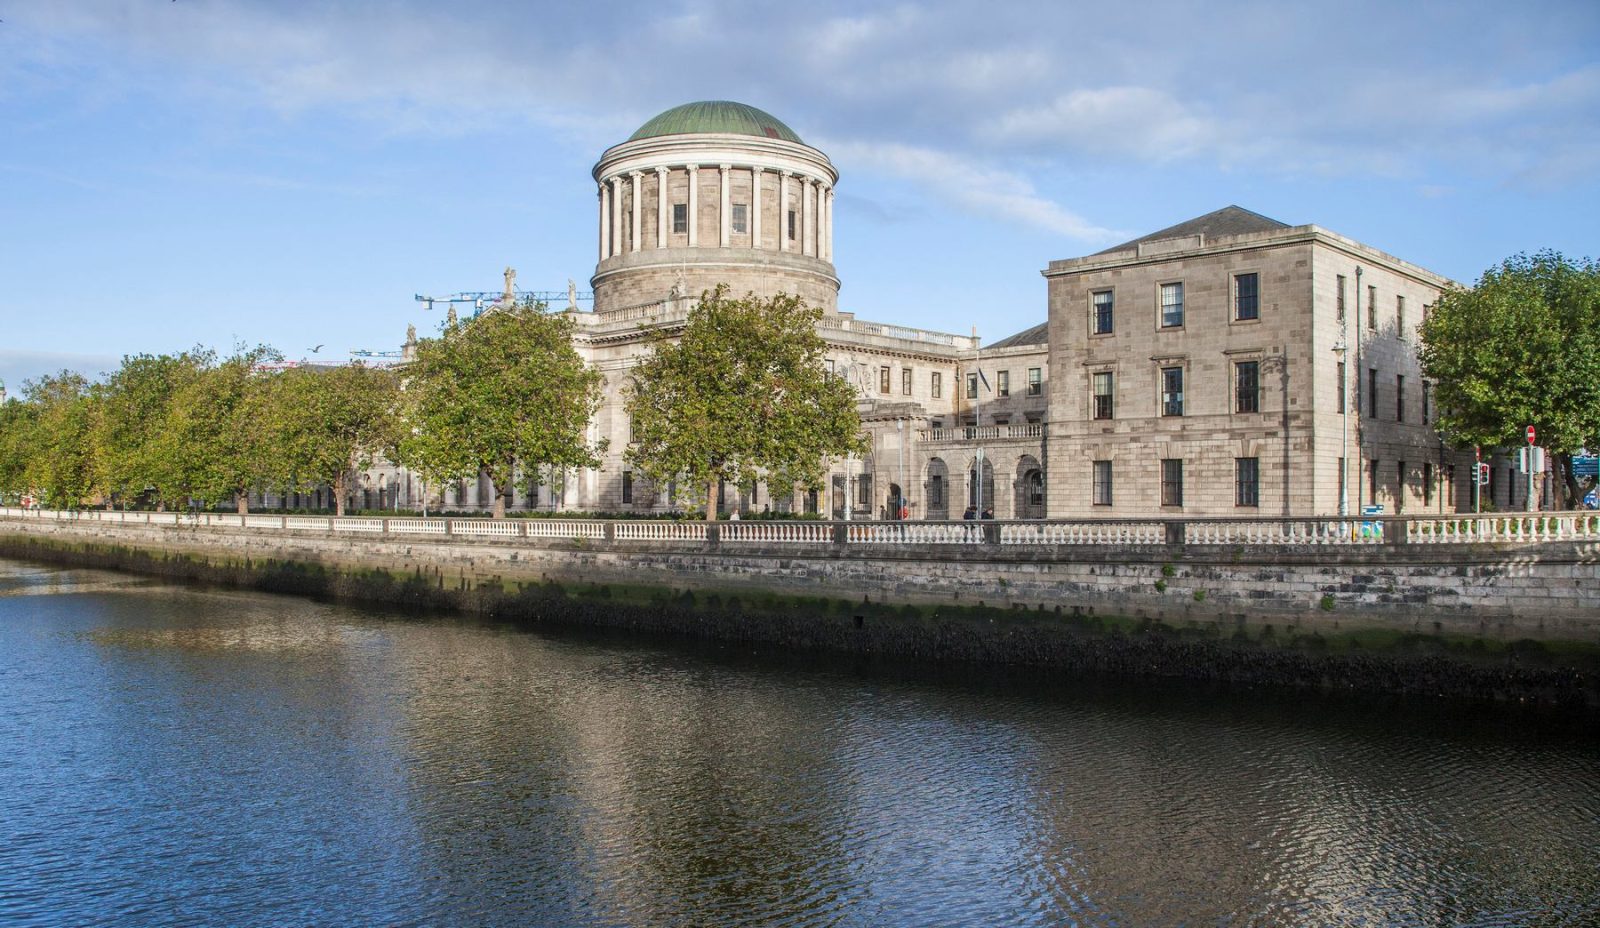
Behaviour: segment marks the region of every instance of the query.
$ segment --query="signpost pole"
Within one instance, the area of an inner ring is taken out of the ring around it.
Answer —
[[[1534,447],[1536,436],[1534,425],[1528,425],[1526,429],[1527,450],[1525,456],[1525,511],[1532,512],[1536,510],[1534,469],[1535,458]]]

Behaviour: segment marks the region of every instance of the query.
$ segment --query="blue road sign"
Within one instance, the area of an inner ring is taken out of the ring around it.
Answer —
[[[1600,456],[1575,456],[1572,460],[1572,472],[1575,477],[1589,476],[1594,477],[1600,477]]]

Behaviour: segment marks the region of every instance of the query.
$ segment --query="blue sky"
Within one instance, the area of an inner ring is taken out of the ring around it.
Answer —
[[[9,387],[62,365],[97,374],[124,354],[266,341],[292,357],[394,347],[411,321],[424,333],[438,323],[411,295],[497,288],[508,264],[530,290],[585,286],[595,258],[593,161],[658,111],[695,99],[735,99],[769,110],[830,155],[841,172],[835,220],[842,307],[864,318],[999,338],[1045,319],[1043,266],[1234,203],[1289,223],[1317,223],[1467,283],[1508,254],[1547,247],[1593,256],[1600,184],[1600,3],[1389,4],[960,2],[775,4],[758,0],[592,4],[187,0],[0,0],[0,375]]]

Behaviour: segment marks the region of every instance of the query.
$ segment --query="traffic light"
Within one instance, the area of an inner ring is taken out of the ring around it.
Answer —
[[[1486,463],[1481,463],[1477,465],[1477,481],[1480,486],[1487,485],[1490,481],[1490,465]]]

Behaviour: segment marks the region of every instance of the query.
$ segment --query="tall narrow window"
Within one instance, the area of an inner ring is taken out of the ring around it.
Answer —
[[[796,211],[791,209],[787,211],[787,236],[790,241],[795,241],[797,238],[797,222]]]
[[[732,232],[738,234],[748,234],[748,206],[745,204],[732,204],[731,208],[732,214]]]
[[[1337,381],[1338,397],[1335,411],[1341,414],[1346,413],[1347,405],[1348,384],[1347,377],[1347,367],[1346,362],[1340,361],[1337,365]]]
[[[966,393],[968,399],[977,399],[979,394],[978,387],[979,378],[976,372],[967,374],[967,388]]]
[[[631,471],[623,471],[622,475],[621,498],[622,503],[629,504],[633,503],[633,476]]]
[[[902,395],[907,396],[912,395],[913,377],[913,369],[909,368],[902,368],[901,385]]]
[[[1259,316],[1259,279],[1257,273],[1235,274],[1235,320],[1256,320]]]
[[[1375,458],[1370,460],[1368,474],[1368,502],[1375,505],[1377,499],[1379,487],[1379,468],[1380,464],[1379,459]]]
[[[1369,369],[1369,388],[1368,413],[1369,417],[1375,420],[1378,418],[1378,373],[1377,369]]]
[[[1113,374],[1109,372],[1101,372],[1093,374],[1093,418],[1099,420],[1108,420],[1113,418]]]
[[[1162,415],[1172,417],[1184,415],[1184,369],[1180,367],[1162,368]]]
[[[1396,327],[1397,335],[1401,338],[1406,338],[1406,301],[1404,296],[1396,294]]]
[[[1038,396],[1042,394],[1042,369],[1037,367],[1028,369],[1027,396]]]
[[[1161,506],[1183,506],[1183,459],[1162,459],[1160,463],[1161,467]]]
[[[1368,303],[1367,308],[1368,312],[1367,323],[1367,327],[1371,330],[1377,330],[1376,309],[1376,287],[1369,284],[1367,293]]]
[[[1009,371],[998,371],[996,377],[996,394],[1001,397],[1009,397]]]
[[[1235,407],[1237,413],[1256,413],[1260,411],[1259,387],[1259,362],[1255,361],[1235,363]]]
[[[1184,323],[1184,306],[1183,283],[1177,283],[1161,284],[1160,289],[1160,323],[1162,327],[1181,327]]]
[[[1402,513],[1406,491],[1406,461],[1397,461],[1397,477],[1396,490],[1394,495],[1395,503],[1394,512],[1398,514]]]
[[[836,374],[836,367],[834,359],[825,359],[825,367],[827,375],[831,380]]]
[[[1404,409],[1405,375],[1396,375],[1396,413],[1395,422],[1404,422]]]
[[[1337,275],[1336,282],[1336,318],[1342,325],[1346,320],[1346,298],[1347,280],[1345,275]]]
[[[1236,506],[1245,507],[1255,507],[1259,505],[1259,459],[1255,457],[1236,458]]]
[[[1425,380],[1421,384],[1422,390],[1421,394],[1422,408],[1422,424],[1429,424],[1431,415],[1431,393],[1429,381]]]
[[[942,397],[942,372],[931,372],[930,391],[931,397],[937,399]]]
[[[885,365],[880,367],[879,386],[879,391],[882,395],[890,393],[891,371],[890,366]]]
[[[1114,295],[1112,290],[1093,292],[1093,334],[1109,334],[1113,332],[1114,326]]]
[[[1433,464],[1425,461],[1422,468],[1422,479],[1423,501],[1425,506],[1431,506],[1433,501],[1434,487],[1433,488],[1434,476]]]
[[[672,204],[672,231],[676,234],[683,234],[687,232],[687,204]]]
[[[1112,465],[1111,460],[1095,460],[1093,464],[1093,492],[1092,501],[1095,506],[1111,506],[1113,502]]]

